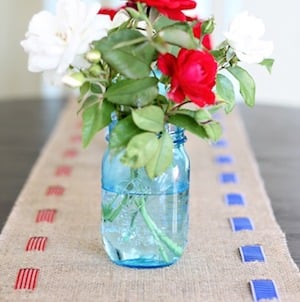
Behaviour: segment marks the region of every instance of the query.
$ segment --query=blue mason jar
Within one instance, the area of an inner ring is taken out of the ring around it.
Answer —
[[[148,177],[144,169],[132,169],[120,163],[120,156],[112,157],[108,147],[102,161],[102,219],[101,228],[104,247],[110,259],[115,263],[122,266],[137,268],[155,268],[168,266],[176,262],[182,255],[187,242],[189,214],[188,210],[189,190],[189,176],[190,168],[189,159],[184,147],[185,139],[184,130],[168,124],[167,129],[173,140],[173,162],[166,172],[152,180]]]

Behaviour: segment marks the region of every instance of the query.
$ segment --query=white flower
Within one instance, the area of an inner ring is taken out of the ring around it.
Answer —
[[[259,63],[272,54],[273,48],[273,43],[269,41],[260,40],[264,34],[265,30],[265,26],[262,20],[248,14],[248,12],[243,12],[235,18],[230,26],[229,31],[224,34],[227,39],[229,44],[235,51],[238,58],[242,61],[248,63]]]
[[[118,27],[122,24],[130,19],[130,17],[128,13],[127,14],[126,10],[120,9],[122,10],[118,11],[116,15],[114,16],[112,24],[112,28],[114,28]]]
[[[29,55],[28,66],[29,71],[38,72],[53,70],[60,74],[64,73],[70,65],[76,66],[77,62],[82,62],[82,55],[89,49],[89,45],[92,41],[100,39],[106,35],[111,26],[111,22],[109,16],[97,14],[101,6],[97,3],[87,4],[79,0],[58,0],[56,8],[56,16],[44,10],[33,16],[30,22],[28,31],[26,34],[26,39],[20,43]]]
[[[127,0],[100,0],[101,5],[103,8],[112,9],[117,9],[125,5],[126,1]]]

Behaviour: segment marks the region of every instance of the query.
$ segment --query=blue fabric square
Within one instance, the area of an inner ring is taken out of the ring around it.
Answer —
[[[231,172],[224,172],[220,174],[220,182],[224,184],[232,183],[236,183],[238,182],[237,175],[235,173]]]
[[[223,139],[218,140],[217,142],[213,143],[213,146],[218,148],[227,147],[228,145],[228,144],[227,140]]]
[[[250,231],[254,230],[253,224],[251,220],[252,219],[250,219],[246,217],[233,217],[235,218],[231,218],[230,221],[232,229],[234,232],[245,231],[247,230]]]
[[[241,206],[245,206],[245,200],[244,196],[238,193],[230,193],[225,195],[225,203],[230,206],[237,206],[235,205]]]
[[[279,300],[279,297],[277,289],[275,284],[273,280],[268,280],[260,279],[262,280],[257,279],[259,280],[252,280],[250,281],[250,285],[254,302],[258,302],[262,300],[272,300],[276,299]]]
[[[216,163],[221,164],[231,164],[233,162],[233,158],[229,155],[219,155],[218,157],[217,155],[215,159]]]
[[[239,248],[242,260],[244,263],[247,262],[265,262],[265,257],[264,252],[262,246],[258,245],[250,245],[246,246],[243,246]]]

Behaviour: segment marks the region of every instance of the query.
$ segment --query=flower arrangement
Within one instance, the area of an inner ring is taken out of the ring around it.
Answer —
[[[214,17],[204,20],[186,13],[196,7],[196,2],[192,0],[155,0],[103,1],[99,3],[87,4],[80,0],[57,0],[56,14],[44,11],[33,16],[25,39],[21,44],[29,56],[28,68],[33,72],[45,72],[60,77],[63,83],[74,88],[79,88],[79,110],[83,119],[83,145],[87,146],[96,134],[111,123],[113,114],[119,120],[112,131],[109,146],[114,155],[122,154],[121,159],[123,163],[135,169],[144,167],[149,177],[154,178],[164,172],[172,161],[172,140],[165,129],[167,123],[181,127],[205,140],[217,141],[221,134],[221,126],[212,116],[217,110],[224,110],[228,113],[232,111],[236,102],[236,94],[233,81],[237,83],[241,97],[249,107],[255,104],[255,82],[248,72],[240,64],[244,62],[261,64],[271,70],[273,60],[269,58],[273,47],[272,42],[261,40],[265,30],[262,21],[244,12],[234,19],[222,43],[213,49],[210,37],[215,28]]]

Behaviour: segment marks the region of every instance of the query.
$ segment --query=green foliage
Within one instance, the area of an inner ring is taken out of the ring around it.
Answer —
[[[83,139],[83,144],[85,148],[90,142],[95,135],[97,133],[105,127],[111,122],[111,115],[114,109],[113,105],[111,103],[104,101],[99,102],[101,103],[96,103],[89,106],[84,109],[82,114],[83,122],[83,127],[82,131]]]
[[[191,29],[187,24],[179,23],[175,23],[175,24],[165,27],[161,30],[160,30],[158,34],[160,38],[166,42],[176,46],[182,47],[188,49],[194,49],[196,46],[195,37],[194,39],[193,33]]]
[[[161,15],[155,20],[155,21],[153,25],[155,30],[158,32],[163,29],[173,25],[179,22],[170,19],[165,16]]]
[[[222,134],[222,129],[221,125],[217,122],[216,121],[212,121],[208,123],[203,125],[206,133],[209,139],[215,142],[220,139],[220,138]]]
[[[169,134],[165,132],[164,132],[159,139],[158,144],[159,142],[158,147],[155,152],[153,156],[150,160],[146,165],[146,170],[149,177],[153,179],[154,178],[160,175],[167,170],[170,165],[171,165],[173,158],[173,141]]]
[[[111,151],[113,155],[119,153],[125,149],[129,142],[134,136],[139,134],[143,131],[137,127],[133,121],[132,116],[130,115],[125,118],[118,121],[112,130],[111,133],[109,140],[109,146]]]
[[[159,144],[157,136],[153,133],[145,132],[140,134],[136,135],[130,140],[128,144],[124,155],[122,156],[121,161],[126,165],[134,169],[142,168],[147,165],[147,164],[155,154],[159,148]]]
[[[139,31],[132,29],[124,29],[112,33],[108,36],[95,43],[96,50],[99,50],[103,58],[114,70],[130,79],[140,79],[148,76],[150,72],[150,65],[154,58],[155,52],[154,48]]]
[[[99,94],[103,93],[102,92],[102,90],[101,86],[95,83],[91,83],[91,87],[90,88],[92,93]]]
[[[90,81],[89,83],[88,81],[84,83],[80,88],[80,99],[82,99],[86,96],[90,89]]]
[[[160,107],[151,105],[153,106],[148,106],[141,109],[137,109],[132,111],[132,115],[134,123],[141,129],[152,132],[157,133],[163,131],[164,127],[164,113]]]
[[[157,79],[152,77],[146,77],[146,78],[135,80],[128,79],[126,80],[121,80],[115,83],[108,88],[104,95],[109,101],[115,104],[131,106],[136,107],[140,107],[148,105],[152,103],[158,94]]]
[[[225,111],[228,113],[232,111],[235,105],[235,96],[234,87],[232,83],[227,77],[222,74],[218,74],[217,76],[216,89],[217,99],[226,102]]]
[[[183,128],[200,137],[201,138],[205,139],[209,137],[208,136],[203,126],[197,123],[195,119],[188,115],[177,113],[177,114],[170,116],[168,120],[171,123],[179,127]]]
[[[87,146],[98,131],[107,126],[111,121],[112,112],[119,119],[113,122],[110,133],[109,146],[112,156],[120,155],[123,163],[134,169],[145,168],[148,175],[152,179],[160,175],[170,167],[173,157],[173,143],[172,139],[165,129],[167,122],[194,134],[202,139],[216,141],[220,138],[222,131],[221,125],[213,119],[212,114],[223,108],[227,113],[232,111],[236,102],[236,95],[232,79],[238,81],[240,93],[246,104],[251,107],[255,105],[255,84],[253,79],[247,71],[239,66],[240,62],[236,50],[228,40],[224,40],[217,48],[209,51],[217,63],[216,85],[214,89],[216,96],[216,104],[205,108],[192,108],[184,105],[192,102],[187,91],[181,88],[180,78],[175,76],[176,72],[172,71],[172,75],[163,74],[157,68],[158,57],[162,54],[170,53],[176,57],[181,48],[203,51],[202,40],[206,34],[211,34],[215,28],[215,22],[213,17],[203,21],[201,27],[201,35],[200,42],[194,35],[193,30],[197,20],[191,20],[180,22],[169,18],[162,14],[155,8],[141,2],[136,2],[136,7],[125,7],[129,18],[118,26],[110,30],[106,37],[92,43],[89,51],[84,55],[90,64],[88,68],[82,68],[71,67],[72,72],[81,76],[79,101],[83,119],[83,145]],[[178,88],[183,90],[185,99],[179,104],[167,97],[168,90]],[[105,219],[112,221],[120,212],[107,208],[104,213]],[[265,59],[260,64],[270,72],[274,63],[274,59]],[[186,64],[177,60],[176,65],[180,70],[180,64]],[[68,83],[78,79],[74,77]],[[125,206],[121,202],[120,207]]]
[[[202,23],[201,30],[202,34],[209,34],[213,33],[213,32],[215,29],[215,22],[214,18],[208,18],[210,19],[206,20]]]
[[[237,80],[239,83],[241,96],[242,96],[245,102],[249,107],[253,107],[255,104],[255,96],[256,90],[255,83],[253,79],[249,73],[244,69],[238,66],[234,66],[227,69]]]
[[[204,109],[201,109],[195,112],[195,117],[194,115],[195,120],[199,123],[205,123],[212,120],[212,117],[210,112]]]
[[[268,58],[269,59],[265,59],[259,64],[267,68],[268,72],[271,73],[272,71],[273,66],[274,62],[274,59]]]

